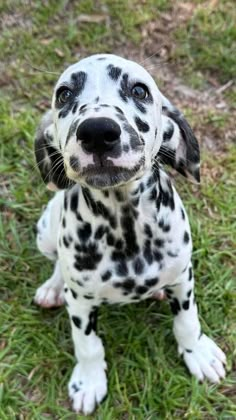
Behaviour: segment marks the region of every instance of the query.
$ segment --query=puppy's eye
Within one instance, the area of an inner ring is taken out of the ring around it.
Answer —
[[[57,100],[60,104],[64,104],[68,102],[72,95],[72,94],[71,90],[66,87],[67,88],[63,88],[58,92],[57,96]]]
[[[148,89],[145,85],[141,84],[137,84],[135,85],[134,85],[131,91],[132,96],[138,99],[142,100],[148,97],[149,93]]]

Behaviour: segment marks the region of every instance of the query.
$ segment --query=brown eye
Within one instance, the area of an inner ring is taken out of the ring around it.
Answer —
[[[146,86],[142,84],[137,84],[132,88],[131,92],[132,96],[138,99],[142,100],[146,98],[149,94],[148,90]]]
[[[71,89],[70,91],[68,88],[63,88],[63,89],[59,91],[57,96],[57,100],[60,104],[64,104],[68,102],[72,95]]]

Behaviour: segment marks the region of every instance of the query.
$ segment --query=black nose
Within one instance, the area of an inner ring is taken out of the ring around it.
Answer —
[[[120,137],[121,131],[120,127],[116,122],[111,119],[103,117],[98,118],[89,118],[82,122],[79,126],[77,130],[77,140],[81,141],[82,146],[85,151],[90,152],[94,152],[100,154],[110,150],[120,142]]]

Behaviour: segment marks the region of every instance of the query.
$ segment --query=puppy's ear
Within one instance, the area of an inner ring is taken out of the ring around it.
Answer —
[[[54,126],[52,116],[52,112],[48,111],[44,116],[41,121],[36,133],[35,144],[35,155],[37,164],[41,174],[43,180],[47,186],[47,188],[53,191],[60,189],[65,189],[69,187],[73,182],[68,179],[65,172],[63,158],[60,151],[55,147],[54,140]]]
[[[158,156],[163,163],[170,165],[183,175],[187,177],[190,175],[192,177],[198,182],[200,182],[200,154],[198,142],[190,126],[178,109],[174,108],[172,104],[162,95],[163,102],[162,111],[162,143],[158,153]]]

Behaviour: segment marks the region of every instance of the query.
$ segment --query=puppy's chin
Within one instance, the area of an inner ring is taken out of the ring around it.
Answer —
[[[98,167],[94,165],[90,165],[79,173],[71,175],[71,172],[66,175],[72,179],[73,176],[73,181],[92,188],[99,189],[106,189],[125,185],[134,180],[142,174],[143,165],[141,161],[137,165],[130,169],[119,167],[114,166],[108,167]]]

